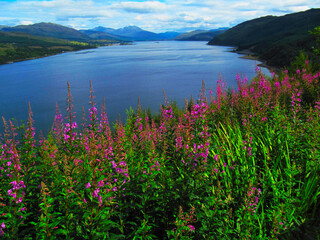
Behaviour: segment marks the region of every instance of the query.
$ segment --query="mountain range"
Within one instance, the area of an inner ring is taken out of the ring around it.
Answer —
[[[0,26],[0,31],[9,32],[18,32],[38,36],[79,41],[102,40],[110,40],[123,42],[124,41],[148,41],[171,40],[190,40],[209,41],[213,37],[225,31],[227,29],[216,29],[208,31],[203,30],[199,30],[186,33],[177,32],[173,31],[160,33],[156,33],[144,30],[136,26],[129,26],[122,28],[116,29],[99,26],[92,29],[84,30],[78,30],[64,26],[52,23],[36,23],[38,24],[26,25],[21,25],[13,27],[4,26]]]
[[[120,40],[125,41],[145,41],[168,40],[173,38],[179,34],[180,33],[173,32],[159,33],[159,34],[144,30],[136,26],[129,26],[122,28],[116,29],[99,26],[95,28],[87,30],[81,30],[79,31],[87,35],[92,38],[100,39],[106,37],[111,37],[111,38]]]

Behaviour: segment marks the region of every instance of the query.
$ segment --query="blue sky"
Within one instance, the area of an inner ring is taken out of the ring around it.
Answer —
[[[142,0],[62,0],[49,0],[45,1],[41,0],[0,0],[0,25],[8,25],[12,26],[22,24],[29,24],[41,22],[51,22],[79,29],[88,29],[99,26],[119,28],[131,25],[135,25],[147,30],[157,32],[170,31],[180,29],[213,29],[221,27],[231,27],[244,21],[263,16],[270,15],[279,16],[294,12],[303,11],[312,8],[320,8],[320,0],[273,0],[269,1],[261,0],[242,0],[238,1],[232,0],[157,0],[150,1]]]

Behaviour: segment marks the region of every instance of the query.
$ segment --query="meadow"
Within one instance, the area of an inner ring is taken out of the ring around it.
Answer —
[[[29,119],[25,126],[15,126],[12,121],[3,119],[5,125],[1,139],[0,162],[0,238],[5,239],[300,239],[319,239],[320,179],[320,123],[320,73],[311,72],[307,60],[304,67],[293,72],[283,71],[270,77],[265,77],[257,66],[255,78],[250,81],[239,75],[235,77],[238,84],[237,89],[231,89],[219,78],[216,90],[206,90],[204,82],[198,100],[186,100],[185,109],[179,109],[165,97],[158,116],[153,116],[139,106],[134,110],[128,111],[127,122],[109,124],[105,107],[97,110],[93,90],[90,82],[88,117],[84,113],[82,122],[74,122],[74,111],[70,87],[68,83],[67,115],[63,116],[58,106],[52,131],[46,136],[35,136],[31,106],[29,112]]]

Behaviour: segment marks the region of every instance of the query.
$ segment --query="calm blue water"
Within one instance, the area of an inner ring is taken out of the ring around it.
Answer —
[[[258,62],[239,58],[238,54],[228,52],[229,48],[217,46],[209,46],[204,42],[181,42],[170,41],[166,42],[139,42],[133,45],[121,46],[111,46],[77,52],[66,53],[49,57],[0,66],[0,115],[7,119],[14,118],[20,120],[26,120],[28,116],[28,101],[31,105],[37,130],[41,129],[46,133],[52,126],[57,102],[63,114],[66,114],[67,80],[70,84],[76,112],[80,120],[83,106],[87,112],[89,105],[89,80],[91,80],[95,93],[98,110],[105,96],[109,121],[113,122],[120,117],[125,121],[126,111],[131,105],[135,110],[139,96],[142,108],[149,108],[154,112],[158,111],[161,103],[164,103],[163,88],[169,100],[175,100],[180,107],[184,106],[184,98],[190,98],[191,93],[196,100],[199,95],[202,80],[204,80],[207,88],[215,89],[219,74],[223,75],[228,87],[236,87],[236,73],[244,74],[249,80],[255,76],[255,67]],[[263,69],[266,74],[269,70]]]

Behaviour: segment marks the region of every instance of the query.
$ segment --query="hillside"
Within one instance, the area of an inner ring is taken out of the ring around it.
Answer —
[[[90,39],[95,40],[103,40],[107,39],[117,41],[130,41],[130,39],[126,37],[119,36],[110,34],[110,33],[98,31],[92,30],[80,30],[80,32],[86,34]]]
[[[213,38],[208,44],[215,45],[236,46],[238,50],[248,49],[267,61],[267,64],[275,66],[288,66],[293,59],[298,55],[301,50],[307,53],[311,52],[311,48],[314,43],[314,39],[310,36],[309,31],[320,25],[320,9],[312,9],[307,11],[285,15],[280,17],[270,16],[263,17],[244,22],[228,30],[224,33]]]
[[[90,39],[88,36],[72,28],[67,27],[60,25],[52,23],[36,23],[38,24],[28,25],[21,25],[13,27],[5,27],[1,29],[1,31],[10,32],[17,32],[24,33],[37,36],[48,37],[63,39],[81,41],[86,41]]]
[[[52,38],[35,36],[30,35],[22,33],[10,32],[0,32],[0,64],[24,60],[29,59],[42,57],[60,53],[68,51],[74,51],[84,49],[93,48],[96,46],[91,44]]]
[[[175,37],[174,40],[185,41],[209,41],[216,36],[225,32],[228,29],[217,29],[208,31],[202,30],[197,30],[181,34]]]

